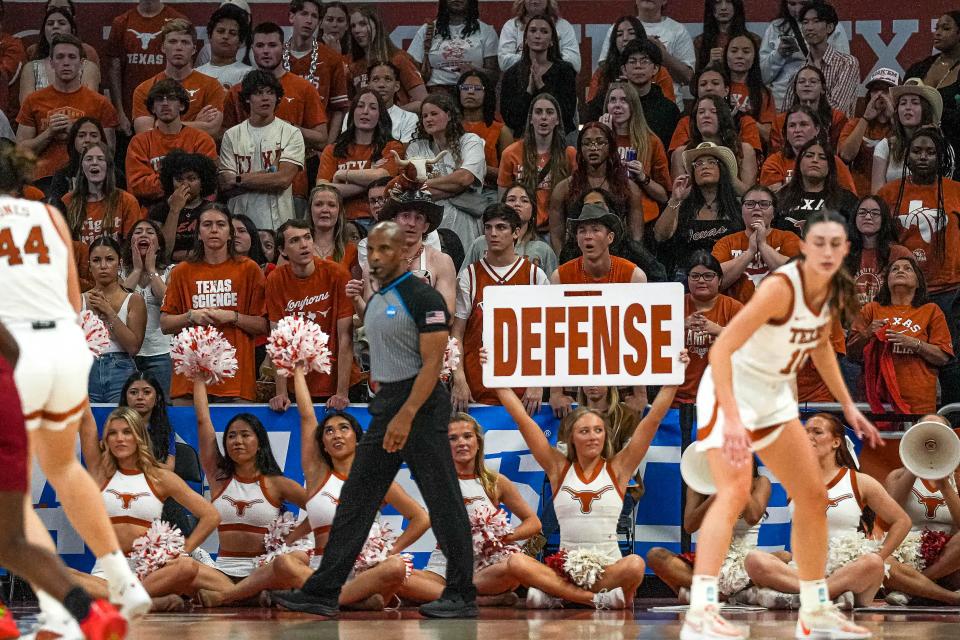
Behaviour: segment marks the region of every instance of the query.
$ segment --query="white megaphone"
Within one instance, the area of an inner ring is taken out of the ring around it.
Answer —
[[[935,480],[950,476],[960,464],[960,439],[951,428],[939,422],[927,421],[917,423],[907,430],[900,441],[899,452],[904,467],[914,475],[922,479]]]
[[[717,490],[709,465],[706,453],[698,451],[694,442],[682,454],[680,465],[681,476],[686,484],[695,491],[703,495],[713,495]]]

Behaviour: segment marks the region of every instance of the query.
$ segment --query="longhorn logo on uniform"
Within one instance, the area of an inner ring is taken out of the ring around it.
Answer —
[[[475,502],[481,502],[485,499],[481,496],[476,496],[474,497],[464,497],[463,499],[464,505],[469,505]]]
[[[846,499],[853,499],[856,497],[851,493],[847,493],[849,494],[844,494],[832,499],[828,499],[827,509],[834,507],[838,507],[840,502]]]
[[[579,501],[580,505],[581,513],[588,514],[592,512],[592,503],[608,491],[614,489],[613,485],[608,485],[597,491],[589,491],[585,490],[577,491],[565,486],[561,490],[572,496],[575,500]]]
[[[340,499],[325,491],[320,494],[321,495],[327,497],[333,504],[339,506],[340,504]]]
[[[125,510],[129,510],[132,503],[140,497],[147,497],[151,495],[149,492],[142,492],[134,494],[132,493],[122,493],[112,489],[105,491],[114,495],[121,501],[122,507]]]
[[[941,506],[945,506],[945,501],[942,497],[932,496],[925,496],[921,494],[915,488],[911,490],[918,502],[926,508],[926,517],[931,520],[935,519],[938,510]]]
[[[236,500],[228,496],[224,496],[224,500],[230,504],[235,508],[237,516],[242,518],[247,508],[259,503],[263,503],[264,499],[255,499],[250,501]]]
[[[128,28],[127,31],[133,34],[139,40],[143,50],[147,50],[152,40],[161,34],[161,31],[153,33],[142,33],[137,31],[133,29]]]

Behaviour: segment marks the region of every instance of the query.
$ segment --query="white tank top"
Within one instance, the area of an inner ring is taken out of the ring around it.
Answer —
[[[126,350],[116,341],[114,332],[108,327],[110,338],[110,342],[108,348],[103,351],[104,354],[109,353],[126,353]],[[132,293],[128,293],[125,298],[117,314],[119,320],[126,325],[128,314],[128,306]],[[81,297],[81,311],[88,310],[86,295]]]
[[[0,243],[6,250],[0,257],[0,280],[2,287],[0,298],[0,320],[6,323],[76,320],[77,315],[69,301],[67,288],[69,252],[54,223],[52,216],[60,215],[44,204],[0,195]]]
[[[735,523],[732,536],[736,539],[742,539],[749,547],[757,547],[760,527],[759,520],[756,524],[751,525],[741,516]]]
[[[784,278],[792,289],[792,303],[789,318],[781,324],[769,322],[758,328],[732,356],[732,362],[735,369],[746,369],[750,374],[774,381],[795,381],[797,372],[817,345],[831,318],[827,300],[819,310],[812,310],[804,297],[803,277],[799,268],[800,262],[794,261],[783,266],[769,276]]]
[[[619,557],[620,553],[616,531],[617,523],[623,507],[623,496],[619,491],[609,461],[596,465],[593,478],[586,478],[578,463],[568,464],[564,471],[561,485],[554,497],[554,508],[560,528],[560,548],[570,550],[594,546],[599,552]]]
[[[281,503],[272,499],[267,491],[265,478],[261,476],[250,479],[244,479],[234,476],[220,494],[212,502],[220,515],[221,521],[218,532],[239,531],[265,534],[269,525],[276,519],[280,512]]]
[[[863,504],[858,485],[856,472],[844,467],[838,473],[827,486],[828,498],[827,514],[828,532],[829,537],[847,534],[856,531],[861,523]]]
[[[914,530],[928,529],[950,533],[954,530],[953,520],[942,494],[934,485],[925,480],[917,478],[914,483],[903,507],[906,512],[910,517]]]
[[[458,480],[465,507],[469,516],[480,507],[484,505],[495,511],[499,511],[499,505],[495,505],[487,494],[478,477],[473,475],[458,476]]]
[[[337,509],[340,503],[340,495],[347,476],[331,471],[315,492],[307,501],[305,506],[310,524],[316,537],[329,532]],[[318,542],[317,553],[322,553],[322,549]]]
[[[102,496],[110,521],[115,524],[133,524],[149,527],[153,521],[161,518],[164,503],[159,498],[156,491],[145,474],[139,471],[118,470],[102,489]]]

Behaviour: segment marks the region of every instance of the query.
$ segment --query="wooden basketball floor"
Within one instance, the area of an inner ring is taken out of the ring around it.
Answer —
[[[678,638],[682,613],[648,611],[651,606],[676,603],[671,601],[637,600],[634,611],[610,611],[598,612],[582,609],[535,611],[516,609],[484,608],[478,620],[427,620],[419,616],[415,609],[373,613],[344,613],[339,621],[325,621],[307,615],[264,609],[196,609],[189,613],[151,614],[137,624],[128,637],[134,640],[515,640],[610,640],[628,638]],[[883,613],[857,613],[856,620],[872,629],[877,639],[954,640],[960,638],[960,609],[948,609],[935,613],[911,611],[909,607],[897,607]],[[794,638],[795,613],[780,611],[728,613],[731,620],[751,625],[751,638]],[[12,607],[24,633],[34,626],[36,609]]]

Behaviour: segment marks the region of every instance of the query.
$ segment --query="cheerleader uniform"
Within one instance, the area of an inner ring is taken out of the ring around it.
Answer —
[[[719,574],[718,585],[722,594],[729,597],[749,586],[750,579],[743,564],[748,552],[757,549],[760,523],[751,525],[741,516],[734,525],[732,542],[721,566]]]
[[[498,506],[493,504],[476,475],[458,475],[460,489],[469,518],[479,507],[484,506],[494,511],[499,511]],[[438,546],[433,551],[424,570],[432,572],[442,577],[446,578],[447,560]]]
[[[338,506],[340,502],[340,494],[347,477],[336,472],[331,471],[313,494],[308,498],[305,507],[314,536],[318,539],[320,535],[329,533]],[[310,559],[310,567],[314,570],[319,567],[323,554],[324,549],[318,543],[315,549],[314,554]]]
[[[941,492],[932,482],[916,477],[914,484],[903,508],[910,517],[912,524],[912,531],[920,531],[927,529],[949,534],[953,532],[955,527],[952,517]]]
[[[280,514],[281,502],[273,499],[269,494],[263,475],[248,480],[234,475],[221,493],[215,497],[212,503],[220,515],[221,523],[218,527],[218,532],[241,531],[262,534],[266,534],[269,526]],[[241,578],[248,576],[257,568],[257,557],[265,552],[246,552],[224,549],[221,543],[215,565],[218,570],[230,577]]]
[[[102,488],[101,493],[111,524],[131,524],[149,528],[154,521],[161,518],[163,503],[152,484],[143,472],[137,471],[118,470]],[[91,575],[106,579],[98,559],[91,571]],[[133,559],[127,558],[132,570],[135,568]]]
[[[590,549],[594,552],[618,559],[622,556],[616,532],[618,520],[622,511],[624,497],[617,485],[610,462],[604,461],[595,467],[592,478],[586,477],[578,462],[568,463],[562,475],[563,480],[553,499],[556,516],[560,527],[560,549],[565,550]]]

